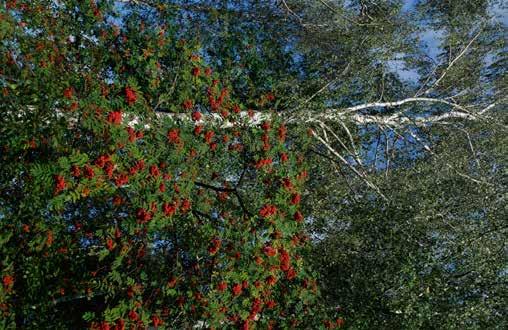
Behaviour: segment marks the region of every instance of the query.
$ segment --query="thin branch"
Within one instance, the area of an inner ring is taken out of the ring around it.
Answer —
[[[319,123],[325,134],[325,130],[328,130],[341,145],[344,149],[346,151],[355,158],[355,160],[359,165],[364,166],[359,158],[353,142],[352,143],[353,148],[354,148],[352,152],[345,144],[335,133],[331,128],[324,123],[320,121]],[[351,137],[351,142],[352,140],[352,135]],[[342,124],[342,121],[339,122]]]
[[[320,136],[313,130],[311,128],[311,134],[319,141],[336,157],[345,165],[349,167],[353,173],[363,180],[366,185],[375,191],[386,201],[388,201],[388,200],[380,190],[379,188],[372,183],[366,179],[365,175],[361,173],[354,167],[341,155],[333,148]]]
[[[302,107],[307,104],[317,96],[327,89],[329,86],[336,82],[349,71],[349,70],[351,63],[348,63],[344,69],[340,72],[340,74],[333,79],[328,82],[312,95],[301,103],[298,106],[291,110],[291,112],[294,112]]]
[[[197,210],[193,209],[192,212],[193,214],[199,216],[197,217],[202,217],[207,219],[211,221],[214,221],[214,219],[209,215]]]
[[[350,131],[344,123],[343,121],[339,121],[340,125],[343,127],[347,134],[349,138],[353,149],[357,158],[359,158],[358,148],[357,148],[352,135]]]
[[[234,189],[237,190],[240,186],[241,185],[244,178],[246,172],[248,168],[248,164],[246,163],[244,163],[244,166],[239,178],[236,184]]]
[[[332,165],[337,172],[344,177],[345,182],[352,194],[351,196],[355,202],[359,202],[358,201],[356,197],[358,195],[355,190],[354,190],[347,177],[340,167],[341,166],[338,166],[336,162],[332,162]]]
[[[233,193],[236,197],[240,206],[244,212],[245,213],[250,216],[252,216],[252,214],[247,208],[237,188],[232,188],[218,187],[207,184],[200,182],[195,182],[195,185],[201,187],[209,189],[220,192],[229,192]]]
[[[478,184],[482,184],[492,186],[492,184],[488,182],[476,179],[460,171],[450,164],[446,162],[445,163],[446,167],[447,167],[452,170],[458,175],[471,181]],[[438,156],[430,147],[411,131],[407,131],[417,142],[423,146],[425,150],[435,157],[439,158]]]
[[[479,169],[480,165],[480,162],[478,158],[474,149],[472,141],[469,133],[464,129],[458,128],[463,132],[464,132],[467,138],[468,142],[472,155],[473,156],[478,167]]]
[[[497,105],[495,102],[491,104],[486,107],[477,113],[480,115],[484,115],[483,114]]]
[[[301,25],[303,22],[303,20],[288,6],[285,0],[281,0],[281,2],[286,9],[290,14],[292,16],[296,18]]]
[[[205,183],[199,182],[194,182],[196,186],[197,186],[213,190],[221,192],[234,192],[237,190],[232,188],[219,187],[213,186]]]
[[[373,168],[376,169],[377,167],[378,154],[380,141],[381,137],[381,130],[377,130],[377,139],[376,144],[374,157],[373,164]]]
[[[389,137],[386,131],[384,130],[383,129],[383,134],[385,138],[385,163],[386,161],[385,177],[387,178],[389,174],[390,163],[390,159],[389,150],[390,152],[389,145]]]
[[[344,15],[344,14],[340,12],[336,9],[334,8],[330,5],[324,0],[319,0],[322,4],[334,13],[350,23],[354,24],[358,24],[358,23]]]
[[[439,78],[426,90],[424,94],[429,94],[431,90],[438,86],[441,81],[446,75],[453,65],[466,53],[469,48],[480,35],[482,31],[481,29],[470,41],[456,57],[450,62],[448,66],[443,72]],[[451,48],[450,46],[450,50],[451,52]]]
[[[338,80],[338,78],[335,78],[330,81],[317,91],[311,96],[307,99],[303,101],[303,102],[300,106],[300,107],[306,104],[316,97],[318,95],[321,93],[332,84]],[[349,68],[349,63],[348,66]],[[346,68],[347,70],[347,67]]]
[[[246,206],[238,190],[235,190],[234,193],[237,198],[240,205],[244,213],[251,217],[253,216],[252,212],[249,211]]]

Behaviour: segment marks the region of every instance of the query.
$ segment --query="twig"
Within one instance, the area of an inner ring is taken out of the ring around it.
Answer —
[[[281,0],[282,3],[288,12],[298,20],[301,25],[303,22],[301,18],[288,6],[285,0]]]
[[[492,184],[488,182],[479,180],[472,177],[458,170],[453,166],[445,161],[446,168],[447,167],[455,172],[460,176],[478,184],[483,184],[485,185],[492,186]],[[425,150],[437,158],[439,158],[437,154],[433,152],[431,148],[417,136],[413,133],[413,132],[409,131],[408,132],[418,143],[422,145]]]
[[[468,140],[468,142],[472,155],[473,156],[478,167],[478,168],[480,167],[480,163],[478,158],[477,157],[473,146],[472,141],[470,137],[470,134],[464,129],[460,128],[458,129],[464,132]]]

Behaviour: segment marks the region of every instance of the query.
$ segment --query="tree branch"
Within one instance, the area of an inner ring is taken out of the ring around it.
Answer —
[[[471,113],[466,108],[456,103],[450,102],[443,99],[438,98],[418,97],[411,97],[406,99],[390,102],[375,102],[362,104],[355,106],[350,107],[343,109],[328,109],[327,112],[335,112],[339,111],[343,113],[351,113],[370,108],[381,107],[395,107],[403,105],[407,103],[423,102],[430,103],[440,103],[445,104],[458,109],[466,113]]]
[[[441,81],[446,75],[453,65],[466,53],[469,48],[473,43],[479,36],[481,34],[482,30],[480,30],[470,41],[456,57],[450,62],[448,66],[443,72],[439,78],[423,93],[425,94],[429,94],[432,90],[433,89],[438,86]]]
[[[196,186],[197,186],[213,190],[221,192],[235,192],[236,190],[232,188],[218,187],[207,184],[200,182],[194,182]]]

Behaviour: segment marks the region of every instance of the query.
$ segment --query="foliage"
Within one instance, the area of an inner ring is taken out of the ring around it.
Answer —
[[[490,151],[478,156],[479,167],[474,161],[474,169],[496,184],[479,185],[456,173],[446,165],[454,161],[460,166],[460,161],[447,158],[424,158],[411,167],[390,170],[388,181],[382,173],[376,181],[391,201],[387,204],[380,200],[344,197],[342,201],[332,201],[321,188],[316,188],[313,195],[306,198],[306,209],[320,209],[320,215],[313,224],[315,234],[320,238],[312,252],[312,261],[322,280],[323,292],[330,304],[339,305],[352,328],[365,329],[421,328],[432,329],[501,329],[506,327],[505,299],[506,295],[506,216],[506,174],[503,163],[506,151],[487,147],[506,145],[506,136],[499,134],[484,135],[482,143],[475,147]],[[466,154],[469,148],[466,141],[459,142],[460,138],[452,134],[440,147],[447,150],[452,144],[458,154]],[[344,182],[335,182],[331,188],[341,192],[340,196],[346,196],[348,189]],[[327,204],[335,207],[314,206],[318,200],[329,199]],[[479,133],[482,125],[475,125]],[[499,164],[497,168],[491,164]]]
[[[240,117],[239,110],[248,110],[236,100],[230,81],[220,78],[199,54],[199,45],[182,38],[175,22],[173,9],[161,2],[151,8],[140,4],[119,5],[113,1],[66,1],[9,1],[1,7],[1,69],[3,122],[1,127],[2,159],[0,214],[0,261],[3,283],[0,292],[1,324],[3,328],[107,328],[144,327],[188,328],[196,325],[217,328],[257,326],[263,328],[305,327],[321,319],[319,308],[311,308],[318,294],[314,275],[305,267],[301,254],[306,248],[307,237],[303,234],[299,195],[307,176],[301,156],[286,143],[286,126],[275,120],[256,127],[249,124],[250,117]],[[256,96],[255,111],[270,111],[276,99],[270,93]],[[223,124],[216,126],[200,119],[207,114],[217,114]]]

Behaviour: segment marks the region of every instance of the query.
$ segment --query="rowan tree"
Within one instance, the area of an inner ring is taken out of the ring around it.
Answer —
[[[199,44],[185,37],[175,22],[175,11],[162,1],[149,6],[135,2],[127,6],[117,1],[40,1],[8,1],[0,6],[1,66],[2,90],[0,234],[0,263],[1,267],[0,306],[2,327],[43,328],[187,328],[198,326],[210,328],[249,327],[269,328],[304,327],[322,320],[315,299],[319,294],[314,276],[305,266],[301,256],[308,239],[302,231],[300,193],[308,175],[301,154],[287,143],[285,124],[276,118],[257,123],[251,115],[257,112],[270,113],[276,98],[269,89],[260,92],[250,104],[239,103],[229,82],[217,74],[200,52]]]

